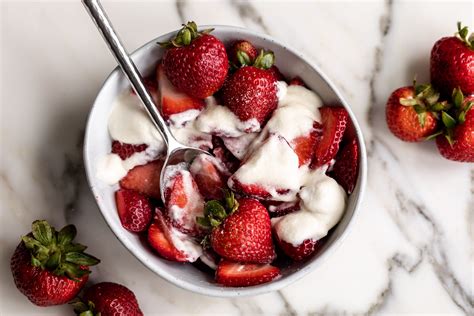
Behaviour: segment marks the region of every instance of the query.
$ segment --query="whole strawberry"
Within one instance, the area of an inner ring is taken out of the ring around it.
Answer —
[[[101,282],[85,290],[84,294],[83,301],[78,300],[73,303],[74,311],[81,316],[92,316],[96,315],[105,316],[114,316],[118,315],[135,316],[139,316],[143,315],[136,298],[133,292],[124,286],[116,283],[108,282]]]
[[[210,237],[210,245],[216,253],[228,260],[244,263],[271,263],[275,257],[274,245],[272,241],[271,224],[269,215],[267,210],[259,201],[249,198],[242,198],[237,202],[232,193],[226,193],[225,202],[225,208],[220,202],[213,200],[206,203],[205,210],[205,217],[197,219],[201,225],[213,227]]]
[[[43,219],[32,223],[32,232],[22,238],[11,259],[11,269],[16,287],[23,294],[34,304],[40,306],[47,306],[65,304],[74,298],[80,291],[88,280],[89,271],[88,266],[98,264],[100,261],[94,257],[85,253],[86,246],[72,242],[76,234],[76,228],[72,225],[66,226],[58,232]]]
[[[442,111],[442,120],[444,127],[444,129],[436,139],[436,144],[441,155],[447,159],[462,162],[474,162],[474,96],[472,96],[465,98],[459,89],[455,89],[453,93],[453,106],[449,112]]]
[[[272,52],[264,52],[262,51],[256,60],[253,66],[245,66],[239,69],[233,74],[226,81],[221,91],[222,102],[242,121],[246,121],[254,119],[261,125],[266,121],[278,104],[276,80],[274,74],[267,69],[272,67],[274,60],[274,56]]]
[[[247,66],[253,64],[258,55],[258,51],[249,41],[243,40],[238,40],[233,43],[230,48],[228,54],[231,64],[236,68],[243,66]]]
[[[467,95],[474,93],[474,35],[468,36],[468,27],[462,27],[460,22],[458,22],[458,31],[455,36],[447,37],[442,38],[436,42],[431,52],[430,70],[431,78],[431,83],[445,95],[449,95],[455,88],[459,88]]]
[[[439,93],[429,85],[417,85],[414,82],[414,85],[400,88],[391,93],[386,105],[386,118],[387,124],[391,132],[397,137],[404,141],[411,142],[417,142],[422,141],[435,132],[438,126],[435,112],[448,108],[446,102],[438,102],[439,97]]]
[[[162,60],[166,76],[173,85],[185,93],[193,97],[200,98],[205,98],[212,95],[220,89],[227,76],[229,64],[227,54],[224,45],[220,40],[213,36],[208,34],[213,29],[198,32],[196,23],[192,22],[188,22],[178,33],[176,37],[169,42],[159,44],[168,48]]]

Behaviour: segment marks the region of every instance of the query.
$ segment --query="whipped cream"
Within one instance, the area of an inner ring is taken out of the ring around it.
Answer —
[[[203,250],[200,244],[193,239],[178,230],[171,225],[169,225],[170,230],[170,234],[171,240],[176,249],[183,253],[187,258],[188,262],[193,262],[203,255]]]
[[[338,223],[344,212],[346,205],[346,194],[343,188],[333,179],[327,176],[319,170],[315,170],[306,180],[307,182],[298,195],[301,199],[300,206],[300,210],[281,217],[272,219],[272,225],[279,238],[284,241],[296,246],[300,245],[306,239],[318,240],[327,235],[328,231]]]
[[[146,112],[137,96],[131,93],[128,90],[123,93],[115,100],[112,111],[108,120],[108,128],[111,138],[124,143],[137,145],[142,144],[147,144],[148,146],[163,150],[164,148],[164,143],[160,134],[154,125]]]
[[[225,146],[234,156],[240,160],[243,160],[249,150],[250,146],[259,135],[259,133],[249,133],[238,137],[220,137],[223,141]]]
[[[246,185],[258,184],[268,192],[269,192],[274,200],[281,201],[291,201],[295,199],[296,194],[300,188],[300,182],[301,175],[298,157],[288,143],[282,138],[272,134],[265,143],[257,149],[249,158],[234,174],[229,180],[228,184],[231,189],[234,185],[234,179],[238,180],[241,184]],[[283,190],[289,191],[284,194],[279,193]]]
[[[170,129],[177,141],[185,145],[199,148],[204,149],[209,149],[213,147],[212,142],[212,135],[199,131],[196,127],[194,122],[188,122],[180,127],[176,127],[170,126]]]
[[[207,107],[202,112],[197,119],[195,123],[197,129],[205,133],[229,137],[238,137],[247,133],[257,132],[260,131],[260,123],[255,119],[251,119],[247,121],[242,121],[227,107],[222,105],[218,105],[214,97],[208,97],[206,100]]]
[[[174,182],[174,178],[179,174],[182,176],[184,192],[187,199],[186,204],[183,208],[175,204],[172,205],[167,208],[170,219],[178,221],[182,223],[184,229],[193,230],[196,225],[196,216],[203,216],[204,200],[198,189],[197,185],[194,181],[192,176],[188,169],[189,167],[187,163],[183,162],[182,163],[167,166],[164,175],[164,184],[165,190],[171,189]]]
[[[177,114],[172,114],[169,118],[170,125],[173,127],[177,127],[178,128],[183,126],[187,123],[196,119],[196,118],[200,113],[202,111],[195,109],[191,109]]]

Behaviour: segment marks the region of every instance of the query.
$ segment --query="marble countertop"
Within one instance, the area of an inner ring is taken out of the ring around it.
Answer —
[[[269,34],[305,53],[331,78],[351,105],[361,125],[366,138],[369,169],[366,193],[354,226],[346,240],[322,267],[302,280],[280,291],[255,297],[224,299],[206,297],[177,288],[156,276],[131,255],[114,236],[100,214],[86,183],[82,159],[82,140],[87,114],[102,82],[116,64],[79,1],[1,1],[1,91],[0,240],[1,250],[0,315],[71,315],[69,306],[41,308],[32,305],[15,289],[9,269],[9,259],[22,234],[28,231],[33,220],[43,218],[58,226],[73,222],[78,228],[80,241],[90,245],[90,252],[100,257],[103,262],[93,271],[92,280],[118,281],[134,290],[146,315],[266,314],[270,315],[329,314],[398,314],[405,313],[474,314],[473,290],[474,276],[474,172],[473,165],[450,162],[440,157],[433,143],[413,144],[400,142],[390,134],[385,124],[384,105],[389,93],[397,87],[410,84],[415,73],[420,82],[428,80],[429,53],[434,42],[440,37],[454,33],[456,21],[460,20],[474,27],[473,3],[469,1],[411,1],[291,2],[187,1],[152,1],[104,2],[105,7],[130,51],[157,36],[177,28],[181,23],[191,19],[203,24],[226,24],[243,26]]]

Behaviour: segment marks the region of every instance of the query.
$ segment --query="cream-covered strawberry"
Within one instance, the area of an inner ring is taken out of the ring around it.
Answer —
[[[194,236],[198,236],[203,233],[203,229],[196,221],[196,217],[203,216],[204,200],[194,179],[188,169],[186,163],[180,163],[180,164],[168,166],[165,171],[164,181],[165,191],[165,201],[166,213],[174,227],[185,233]]]

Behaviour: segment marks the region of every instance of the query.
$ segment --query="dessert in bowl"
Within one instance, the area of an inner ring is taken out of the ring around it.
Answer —
[[[191,164],[181,163],[167,167],[164,184],[165,202],[160,199],[159,181],[164,143],[119,69],[115,69],[104,84],[91,110],[86,131],[84,156],[88,180],[103,216],[120,241],[141,261],[154,272],[177,286],[203,294],[218,296],[252,295],[279,289],[291,283],[317,267],[342,240],[358,206],[365,182],[366,155],[362,136],[351,110],[325,77],[301,55],[270,38],[242,28],[215,25],[210,42],[219,51],[214,55],[230,59],[229,66],[222,62],[211,78],[186,86],[175,67],[189,56],[172,53],[156,44],[171,40],[178,32],[169,33],[143,46],[131,56],[146,78],[157,105],[168,122],[177,140],[185,144],[205,149],[213,155],[199,155]],[[201,41],[210,35],[193,35]],[[244,39],[245,46],[235,43]]]

